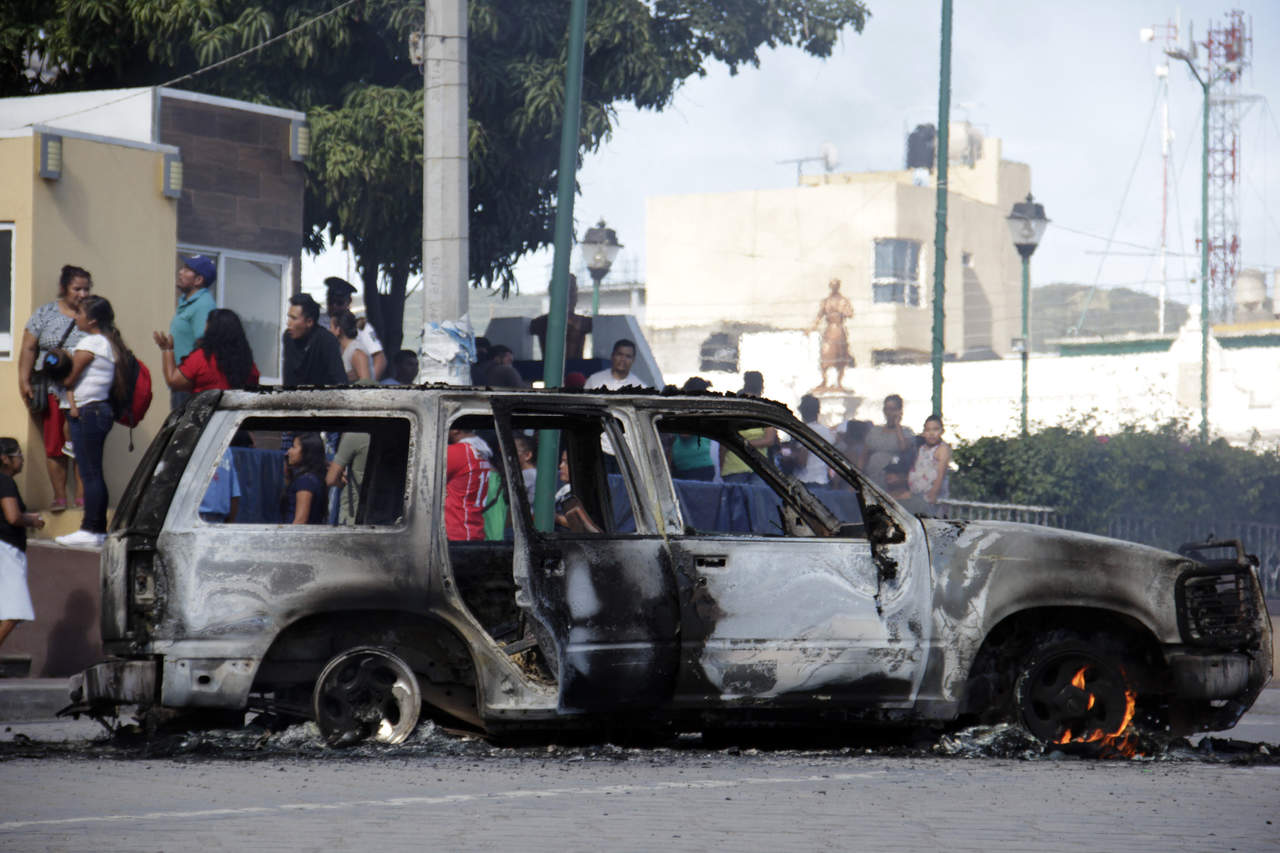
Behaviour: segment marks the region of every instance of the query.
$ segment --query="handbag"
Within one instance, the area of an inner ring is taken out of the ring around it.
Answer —
[[[63,348],[71,332],[76,327],[74,320],[62,335],[56,347],[46,353],[31,375],[32,397],[26,401],[30,414],[42,418],[48,409],[48,397],[54,390],[55,381],[64,378],[71,372],[71,355]]]
[[[41,371],[33,371],[31,378],[30,385],[32,389],[32,396],[26,400],[29,411],[35,417],[42,418],[48,409],[48,397],[51,392],[51,381]]]
[[[60,381],[70,374],[72,366],[72,355],[63,347],[72,330],[76,328],[74,320],[61,337],[57,346],[47,351],[41,362],[41,371],[48,381]]]

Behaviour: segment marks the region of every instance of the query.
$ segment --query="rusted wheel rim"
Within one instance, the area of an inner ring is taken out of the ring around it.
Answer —
[[[317,680],[313,696],[313,711],[321,734],[331,746],[347,745],[366,740],[390,744],[402,743],[416,726],[420,712],[421,696],[418,682],[411,668],[395,654],[377,647],[359,647],[339,654],[328,663]]]

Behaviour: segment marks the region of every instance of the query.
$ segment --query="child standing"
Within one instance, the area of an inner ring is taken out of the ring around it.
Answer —
[[[950,446],[942,441],[943,423],[940,415],[932,414],[926,419],[921,436],[923,442],[918,448],[914,463],[907,476],[907,484],[911,495],[909,506],[912,511],[938,515],[938,502],[948,496],[948,468],[953,454]]]
[[[45,525],[40,513],[27,512],[14,478],[23,468],[23,456],[16,438],[0,437],[0,538],[0,645],[20,621],[30,621],[35,618],[27,581],[26,528],[39,529]]]

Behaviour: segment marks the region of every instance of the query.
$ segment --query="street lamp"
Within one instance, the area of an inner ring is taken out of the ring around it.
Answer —
[[[1213,78],[1202,78],[1194,63],[1194,53],[1182,48],[1168,48],[1165,52],[1168,57],[1184,61],[1203,91],[1202,126],[1201,234],[1201,319],[1201,380],[1200,384],[1201,410],[1200,440],[1207,442],[1209,436],[1208,407],[1209,296],[1209,268],[1208,205],[1208,170],[1210,90],[1213,84],[1221,77],[1238,72],[1239,66],[1234,63],[1226,64]]]
[[[1041,239],[1049,221],[1045,216],[1043,205],[1034,202],[1033,196],[1029,192],[1026,201],[1014,204],[1011,214],[1007,218],[1014,244],[1022,260],[1022,335],[1020,343],[1022,368],[1021,375],[1021,431],[1024,436],[1028,434],[1028,421],[1027,417],[1028,401],[1027,380],[1030,343],[1029,332],[1029,267],[1030,259]]]
[[[609,272],[613,262],[622,246],[617,240],[616,232],[607,226],[602,218],[595,227],[588,229],[582,240],[582,253],[594,285],[592,305],[592,315],[593,321],[598,314],[600,285],[602,280]]]

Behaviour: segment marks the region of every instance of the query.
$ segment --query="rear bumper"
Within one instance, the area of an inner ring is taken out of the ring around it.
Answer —
[[[155,704],[158,696],[158,662],[153,659],[138,660],[108,660],[95,665],[70,678],[70,698],[73,706],[96,709],[108,706],[131,705],[149,706]]]
[[[254,661],[245,659],[226,659],[151,658],[147,659],[115,659],[104,661],[72,677],[70,687],[71,702],[74,708],[89,710],[125,705],[160,706],[172,708],[213,708],[236,709],[245,707],[255,670]]]

